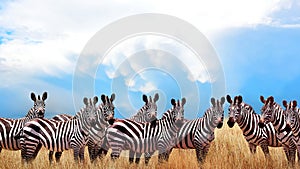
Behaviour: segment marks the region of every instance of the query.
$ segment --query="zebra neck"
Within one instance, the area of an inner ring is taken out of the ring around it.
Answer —
[[[293,123],[291,123],[291,127],[292,129],[293,135],[298,137],[299,139],[300,129],[300,120],[299,122],[300,119],[299,114],[300,116],[299,111],[299,109],[297,109],[295,122]]]
[[[257,128],[258,127],[259,115],[251,113],[247,112],[249,113],[245,113],[238,122],[237,122],[239,126],[243,132],[243,134],[244,134],[254,128]],[[251,128],[250,127],[251,125]]]
[[[206,126],[202,126],[206,128],[207,132],[213,133],[218,124],[219,123],[216,123],[213,117],[210,116],[212,115],[208,115],[212,113],[213,112],[209,112],[204,114],[208,114],[203,118],[204,124]]]
[[[84,119],[81,115],[80,118],[72,120],[74,121],[72,122],[76,123],[74,124],[78,126],[79,131],[85,135],[86,136],[90,135],[89,134],[90,128],[91,128],[90,124],[87,123],[86,119]]]
[[[277,107],[275,111],[275,117],[273,121],[272,122],[273,125],[276,131],[279,132],[284,130],[286,126],[286,122],[285,122],[283,113],[283,109],[279,107]]]

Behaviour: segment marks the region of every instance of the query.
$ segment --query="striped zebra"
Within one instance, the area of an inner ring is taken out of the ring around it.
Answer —
[[[211,98],[211,102],[212,106],[206,110],[203,117],[201,118],[186,121],[180,129],[177,136],[176,141],[176,145],[172,148],[185,149],[196,149],[196,156],[199,164],[203,163],[208,152],[212,141],[214,140],[214,131],[216,127],[220,129],[223,125],[224,113],[223,105],[225,101],[224,97],[220,98],[222,99],[216,101],[215,98]],[[169,153],[167,157],[169,157]]]
[[[87,143],[89,155],[91,162],[93,163],[97,157],[101,158],[107,154],[107,150],[108,150],[103,144],[106,133],[107,128],[110,124],[108,122],[114,119],[114,110],[115,108],[113,102],[115,99],[115,94],[113,93],[109,99],[109,97],[105,95],[101,95],[101,97],[102,103],[98,106],[99,116],[97,116],[97,120],[98,122],[95,126],[91,128],[88,143]]]
[[[88,139],[90,128],[97,123],[97,118],[98,112],[96,106],[97,101],[98,103],[98,97],[96,96],[92,99],[84,98],[83,101],[85,105],[80,111],[76,114],[77,118],[72,118],[71,120],[62,122],[46,119],[34,119],[26,123],[22,131],[21,146],[22,147],[21,152],[22,162],[28,162],[33,160],[36,149],[40,143],[42,145],[46,148],[51,151],[61,152],[65,150],[72,149],[74,150],[74,160],[77,161],[79,156],[81,163],[84,159],[84,149]]]
[[[293,132],[294,139],[297,149],[298,161],[298,165],[300,165],[300,110],[297,106],[297,100],[291,101],[288,105],[286,99],[285,101],[284,99],[283,104],[286,109],[285,118],[287,124],[287,128],[291,128],[292,134]]]
[[[119,158],[120,154],[122,150],[131,150],[138,153],[153,152],[157,150],[159,151],[159,162],[162,162],[163,158],[160,155],[170,150],[174,146],[175,142],[175,138],[177,133],[181,127],[184,116],[184,105],[187,99],[183,98],[181,102],[178,99],[177,103],[174,99],[170,100],[173,107],[163,114],[166,117],[156,121],[156,123],[142,123],[133,121],[129,119],[120,120],[116,120],[113,125],[108,128],[106,137],[108,141],[109,145],[112,150],[111,157],[113,159]]]
[[[97,156],[97,151],[106,151],[99,148],[102,148],[97,144],[101,144],[101,140],[103,140],[105,129],[108,125],[107,121],[108,120],[114,118],[114,108],[113,101],[115,98],[115,94],[112,94],[110,98],[108,96],[102,95],[101,96],[102,103],[98,107],[99,112],[100,110],[100,114],[98,117],[99,124],[91,128],[89,138],[89,140],[87,144],[88,146],[89,155],[91,162],[94,162]],[[73,116],[65,114],[60,114],[55,116],[50,120],[61,121],[66,121],[70,120],[74,117]],[[62,152],[56,152],[55,154],[56,162],[59,162]],[[53,159],[53,151],[49,151],[49,158],[50,164],[52,163]],[[106,121],[104,117],[109,117]],[[75,119],[78,116],[74,116]]]
[[[21,148],[20,142],[20,138],[16,137],[17,133],[22,129],[25,123],[35,118],[42,118],[44,117],[45,109],[45,101],[47,98],[47,92],[43,92],[42,98],[39,94],[37,98],[34,93],[31,93],[31,98],[34,103],[33,107],[29,110],[27,114],[24,118],[16,119],[0,118],[0,153],[3,149],[14,150],[20,150]]]
[[[251,153],[256,153],[257,146],[260,146],[266,158],[270,158],[269,150],[268,146],[275,147],[283,147],[287,157],[289,160],[288,146],[282,145],[277,137],[276,131],[272,123],[269,123],[263,127],[259,126],[260,115],[256,114],[253,108],[249,105],[243,102],[242,96],[236,96],[233,101],[228,94],[226,98],[229,104],[230,102],[229,111],[229,118],[227,124],[231,129],[234,125],[236,121],[242,131],[245,138],[248,143],[249,147]]]
[[[134,115],[129,119],[138,122],[152,122],[156,123],[157,117],[157,107],[156,103],[159,98],[159,96],[157,92],[154,96],[153,101],[151,96],[150,95],[148,100],[148,97],[145,95],[143,95],[142,98],[145,103],[145,105]],[[136,156],[136,160],[135,163],[138,164],[140,160],[142,153],[135,153],[134,151],[130,150],[129,153],[129,162],[132,163],[133,163],[134,160],[134,156]],[[149,160],[149,156],[151,156],[151,153],[146,152],[145,155],[145,162],[147,165]]]
[[[286,155],[287,153],[287,157],[289,164],[293,166],[295,162],[296,144],[295,146],[294,139],[295,139],[290,129],[287,125],[285,119],[285,112],[280,105],[275,102],[273,96],[271,96],[265,100],[263,96],[260,96],[260,101],[264,104],[261,109],[262,115],[260,116],[259,125],[260,127],[264,127],[267,124],[271,122],[273,125],[275,129],[277,138],[281,143],[282,144],[288,148],[284,148]]]

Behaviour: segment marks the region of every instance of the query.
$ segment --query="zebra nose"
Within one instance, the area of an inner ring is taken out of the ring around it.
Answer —
[[[258,125],[259,125],[260,128],[263,128],[265,126],[265,122],[264,118],[261,118]]]

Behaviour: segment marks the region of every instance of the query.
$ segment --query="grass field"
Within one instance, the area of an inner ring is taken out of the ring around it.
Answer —
[[[237,124],[231,129],[224,123],[223,129],[215,129],[216,136],[205,162],[202,166],[204,168],[224,168],[228,169],[232,168],[238,169],[251,168],[264,169],[277,168],[279,169],[288,168],[287,161],[282,148],[270,148],[271,158],[269,161],[265,160],[264,156],[260,148],[257,149],[257,154],[253,155],[249,152],[248,146],[242,135],[242,133]],[[188,169],[195,168],[199,168],[196,158],[194,150],[173,150],[169,162],[158,165],[157,160],[157,155],[154,155],[147,167],[144,164],[144,159],[141,159],[141,163],[139,165],[133,164],[130,165],[127,157],[124,157],[128,152],[123,153],[123,157],[115,162],[110,161],[109,155],[101,161],[99,160],[94,164],[89,163],[87,149],[85,155],[85,162],[82,164],[75,163],[73,159],[72,150],[66,151],[63,153],[60,164],[49,165],[48,156],[48,151],[42,149],[37,158],[30,164],[22,166],[21,163],[20,151],[13,152],[13,151],[2,150],[0,157],[1,165],[0,163],[0,168],[7,168],[11,169],[22,168],[36,168],[40,169],[45,168],[70,168],[74,169],[81,168],[139,168],[188,168]]]

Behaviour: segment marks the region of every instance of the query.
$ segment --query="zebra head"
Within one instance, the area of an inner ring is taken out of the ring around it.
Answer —
[[[41,98],[39,94],[37,98],[36,96],[32,91],[31,95],[31,98],[34,102],[34,107],[33,105],[32,112],[34,114],[28,115],[31,116],[34,118],[43,118],[45,113],[45,101],[47,98],[47,92],[44,92]]]
[[[217,124],[217,128],[221,128],[223,126],[224,112],[223,105],[225,101],[225,99],[223,96],[219,102],[219,100],[215,101],[215,98],[211,98],[212,107],[211,108],[212,114],[211,118],[214,123]]]
[[[96,103],[98,102],[98,98],[96,95],[93,99],[93,101],[90,97],[89,99],[85,97],[83,100],[83,101],[85,105],[85,108],[84,106],[82,113],[83,111],[83,116],[86,120],[89,125],[94,126],[96,123],[97,112]]]
[[[114,110],[115,108],[113,102],[115,99],[115,94],[113,93],[109,99],[109,97],[104,95],[103,93],[101,96],[102,104],[99,106],[101,106],[103,110],[102,114],[103,112],[103,116],[107,122],[108,121],[115,119],[114,118]]]
[[[155,94],[153,100],[151,96],[149,96],[149,100],[146,95],[143,95],[143,100],[145,103],[145,104],[140,110],[145,119],[145,122],[151,122],[156,120],[157,118],[157,105],[156,103],[159,98],[159,96],[158,93]]]
[[[261,109],[261,115],[259,123],[259,125],[261,128],[265,126],[265,124],[269,123],[270,121],[274,121],[275,117],[273,116],[275,116],[275,112],[276,106],[277,105],[274,101],[274,97],[272,96],[268,97],[266,101],[263,96],[260,96],[260,99],[263,104],[264,104]]]
[[[227,125],[231,128],[233,127],[235,123],[238,119],[240,116],[241,110],[242,96],[235,96],[234,100],[233,102],[231,98],[228,94],[226,97],[227,102],[230,104],[230,105],[228,109],[229,113],[229,118],[227,122]]]
[[[284,99],[283,104],[286,109],[285,112],[285,116],[286,126],[285,130],[288,132],[292,130],[292,126],[296,126],[295,125],[299,119],[298,111],[297,106],[297,101],[291,101],[288,105],[286,99],[285,101]]]
[[[184,122],[184,104],[186,103],[186,99],[184,98],[182,98],[181,103],[178,99],[177,101],[177,103],[175,99],[171,99],[171,103],[173,106],[170,116],[172,120],[173,119],[174,120],[177,127],[181,127]]]

